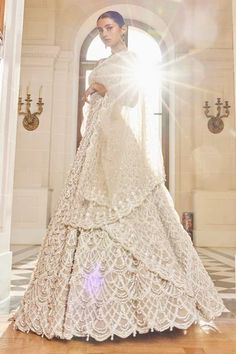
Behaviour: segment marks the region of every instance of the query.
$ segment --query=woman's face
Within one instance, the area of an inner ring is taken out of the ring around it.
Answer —
[[[100,37],[107,47],[108,46],[112,48],[115,47],[118,43],[122,42],[122,36],[125,32],[126,30],[125,26],[119,27],[119,26],[113,19],[106,17],[108,18],[103,18],[98,20],[97,24],[97,28],[99,32]]]

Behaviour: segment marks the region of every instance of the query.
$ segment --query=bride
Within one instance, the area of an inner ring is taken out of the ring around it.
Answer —
[[[123,39],[126,29],[123,17],[115,11],[108,11],[100,16],[97,21],[97,27],[102,41],[111,48],[112,56],[99,61],[89,77],[89,87],[84,94],[82,101],[88,103],[89,111],[85,132],[70,170],[55,213],[52,218],[42,244],[36,265],[31,280],[20,305],[13,317],[15,327],[24,332],[32,331],[50,339],[54,337],[70,340],[73,336],[91,338],[102,341],[115,335],[124,338],[132,334],[154,331],[162,331],[176,327],[184,330],[201,320],[209,321],[220,315],[225,309],[222,301],[200,260],[187,233],[182,226],[168,191],[165,186],[165,176],[160,146],[158,144],[158,130],[157,123],[150,112],[149,96],[135,74],[138,68],[138,60],[135,54],[127,49]]]

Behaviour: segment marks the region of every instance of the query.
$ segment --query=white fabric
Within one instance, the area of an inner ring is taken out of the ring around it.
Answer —
[[[220,315],[225,308],[222,301],[196,252],[188,235],[182,227],[171,198],[164,184],[164,176],[161,168],[150,168],[147,145],[140,137],[142,129],[138,130],[137,137],[131,125],[133,117],[128,114],[137,106],[137,95],[130,101],[130,96],[121,96],[117,102],[115,91],[109,84],[111,78],[107,78],[108,93],[104,99],[97,94],[93,95],[85,134],[78,150],[72,167],[69,172],[57,209],[48,227],[31,281],[19,308],[13,317],[17,328],[25,332],[31,330],[40,335],[70,339],[74,336],[90,336],[101,342],[114,334],[124,338],[135,332],[145,333],[150,329],[160,331],[173,327],[186,329],[195,321],[202,319],[210,320]],[[106,60],[94,70],[91,79],[98,79],[98,73],[105,76],[106,70],[111,74],[110,65],[121,63],[122,70],[125,58],[133,57],[132,53],[122,52]],[[121,112],[124,106],[129,118]],[[114,79],[121,85],[123,80]]]
[[[104,84],[108,91],[104,98],[95,93],[91,98],[91,109],[88,120],[88,125],[96,124],[96,129],[91,133],[89,145],[86,151],[73,203],[73,214],[70,213],[67,223],[76,226],[84,226],[84,219],[87,212],[90,220],[93,225],[93,220],[107,222],[108,218],[116,219],[128,213],[135,206],[140,204],[155,186],[165,180],[162,154],[158,138],[159,134],[159,122],[151,111],[148,96],[143,88],[138,85],[136,78],[138,66],[138,61],[134,53],[128,51],[114,54],[96,67],[89,78],[89,82],[95,81]],[[76,206],[81,204],[82,199],[85,203],[84,213]],[[89,205],[87,210],[87,201],[95,203]]]

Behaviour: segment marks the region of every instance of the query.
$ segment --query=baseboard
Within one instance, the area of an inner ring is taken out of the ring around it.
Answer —
[[[11,244],[21,244],[40,245],[47,231],[46,227],[41,229],[13,229],[11,235]]]
[[[196,230],[194,230],[193,235],[193,242],[196,247],[236,247],[236,230],[229,231],[229,230],[214,231],[206,230],[202,231]]]

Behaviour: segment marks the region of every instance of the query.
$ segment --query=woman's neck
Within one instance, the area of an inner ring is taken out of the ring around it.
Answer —
[[[127,50],[127,49],[126,45],[122,43],[121,45],[120,43],[115,46],[116,47],[111,48],[112,55],[113,54],[114,54],[121,51],[126,50]]]

